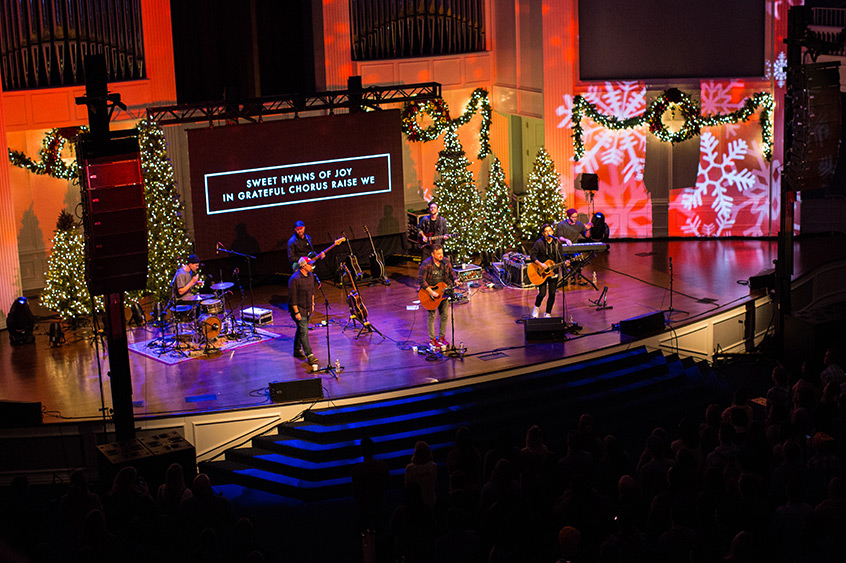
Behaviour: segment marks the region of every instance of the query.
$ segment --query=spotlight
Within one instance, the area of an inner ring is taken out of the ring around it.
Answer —
[[[27,299],[22,296],[16,299],[11,306],[7,318],[7,326],[9,333],[10,343],[13,345],[34,343],[35,339],[33,333],[35,323],[35,319],[29,307]]]

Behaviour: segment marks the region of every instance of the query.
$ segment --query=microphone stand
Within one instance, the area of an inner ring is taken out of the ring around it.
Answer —
[[[331,357],[331,350],[329,326],[329,310],[330,306],[328,298],[323,289],[320,281],[316,274],[312,271],[312,275],[314,275],[316,284],[324,299],[325,312],[326,340],[328,358],[326,367],[317,369],[317,372],[327,373],[331,375],[335,380],[339,380],[339,377],[332,364]]]
[[[238,256],[246,259],[248,270],[248,285],[249,289],[251,310],[254,317],[251,323],[251,340],[258,340],[262,338],[256,333],[256,325],[258,321],[257,315],[254,303],[251,268],[251,261],[257,258],[254,256],[227,249],[218,242],[217,250],[225,252],[231,255]],[[243,320],[243,309],[241,312],[241,320]]]
[[[672,257],[668,257],[669,279],[669,308],[665,312],[667,313],[667,317],[666,324],[670,324],[672,315],[675,313],[689,314],[688,311],[674,309],[673,304],[673,299],[674,291],[673,287],[674,279]]]

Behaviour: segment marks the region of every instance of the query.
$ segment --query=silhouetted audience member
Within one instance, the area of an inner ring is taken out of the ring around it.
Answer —
[[[785,491],[788,500],[776,509],[773,515],[769,537],[773,541],[772,552],[776,561],[783,562],[798,562],[809,561],[806,557],[809,546],[808,525],[813,509],[812,505],[801,501],[801,493],[803,486],[796,478],[788,483]]]
[[[839,386],[846,384],[846,375],[841,364],[839,351],[835,348],[828,348],[825,353],[823,360],[823,364],[824,368],[820,374],[820,382],[824,388],[829,383],[833,383]]]
[[[745,531],[740,531],[733,538],[730,545],[729,552],[722,560],[725,563],[752,563],[756,561],[755,556],[755,552],[751,535]]]
[[[789,372],[780,364],[773,368],[771,377],[773,386],[769,388],[766,394],[766,405],[769,413],[770,408],[775,404],[782,405],[785,409],[789,410],[792,402],[791,391],[789,384]]]
[[[124,560],[126,554],[122,551],[120,539],[108,529],[104,513],[98,509],[94,509],[87,514],[83,520],[81,533],[74,551],[74,560],[79,561],[103,563]]]
[[[585,560],[581,553],[581,534],[578,529],[571,526],[563,526],[558,533],[558,544],[560,552],[560,556],[556,563],[579,563]]]
[[[503,458],[498,461],[491,477],[483,487],[480,496],[480,509],[483,513],[488,511],[492,506],[506,496],[518,496],[522,493],[511,463],[508,459]]]
[[[405,485],[416,484],[420,490],[423,503],[430,508],[434,507],[437,499],[436,492],[437,476],[438,470],[437,465],[433,460],[431,450],[428,444],[424,441],[417,441],[414,450],[410,463],[406,466],[404,479]]]
[[[393,536],[394,556],[396,561],[419,562],[429,562],[432,556],[434,540],[436,533],[436,520],[431,507],[424,503],[422,494],[419,485],[415,482],[408,482],[405,487],[405,494],[403,502],[394,512],[391,519],[391,528]]]
[[[605,444],[603,439],[599,435],[596,430],[594,417],[588,413],[584,413],[579,417],[578,426],[578,430],[581,435],[581,448],[590,453],[594,462],[597,462],[604,454]]]
[[[83,522],[88,513],[93,510],[102,510],[102,504],[98,495],[89,490],[87,474],[83,469],[77,469],[71,473],[69,486],[67,491],[62,497],[60,503],[60,514],[65,531],[71,539],[81,534]]]
[[[808,497],[811,503],[821,502],[827,494],[829,484],[833,478],[843,476],[843,470],[839,459],[835,452],[834,440],[828,435],[822,432],[817,432],[811,440],[809,446],[811,456],[805,464],[808,469],[809,481]]]
[[[200,534],[209,527],[215,531],[215,538],[226,538],[231,531],[236,521],[236,514],[229,500],[222,496],[215,494],[208,475],[201,473],[194,478],[192,485],[192,496],[183,500],[178,509],[178,517],[181,521],[188,536],[189,541],[196,542],[200,540]]]
[[[597,489],[614,503],[618,503],[618,486],[621,476],[633,473],[633,462],[616,437],[612,435],[607,435],[604,440],[604,454],[598,463],[594,478]]]
[[[456,433],[454,446],[447,455],[447,468],[449,476],[458,471],[463,472],[468,492],[477,496],[481,488],[482,458],[479,449],[474,445],[471,430],[466,426],[460,426]]]
[[[630,515],[626,511],[622,511],[616,516],[617,531],[609,535],[601,546],[599,559],[600,563],[649,563],[653,561],[651,548],[647,535],[638,529]]]
[[[379,529],[384,517],[382,505],[385,491],[389,484],[390,474],[387,462],[375,459],[375,445],[372,439],[365,437],[360,442],[360,449],[362,456],[362,461],[354,466],[352,474],[353,495],[357,505],[360,531],[370,530],[375,531]]]
[[[646,501],[648,502],[667,487],[667,473],[674,464],[674,460],[666,457],[667,446],[664,439],[658,434],[653,432],[646,440],[646,446],[641,458],[642,462],[638,470],[637,480]]]
[[[104,503],[106,521],[111,531],[120,537],[127,533],[133,532],[138,521],[152,517],[158,510],[154,500],[150,495],[145,481],[131,465],[121,469],[115,477],[110,491],[106,497]],[[128,530],[132,522],[133,530]]]
[[[561,477],[565,486],[568,486],[575,475],[581,475],[589,478],[593,476],[594,462],[592,454],[583,448],[584,434],[576,429],[569,431],[567,435],[567,453],[558,461]]]
[[[700,543],[699,536],[694,528],[695,522],[693,504],[686,500],[681,500],[672,506],[671,515],[671,526],[658,537],[655,544],[655,562],[660,563],[673,563],[695,561],[699,560]]]
[[[828,498],[819,503],[813,510],[810,527],[813,531],[820,557],[819,561],[846,561],[846,508],[846,480],[837,476],[831,480],[828,489]]]
[[[178,508],[182,501],[192,496],[192,491],[186,486],[184,478],[184,471],[182,465],[178,463],[173,463],[167,468],[165,482],[158,487],[156,499],[159,508],[163,514],[170,516],[177,516]]]
[[[479,538],[475,531],[468,527],[465,514],[458,508],[452,507],[446,511],[446,532],[435,540],[434,549],[434,561],[441,563],[471,563],[480,559],[481,547]]]
[[[484,468],[483,481],[487,482],[490,478],[496,465],[500,459],[507,459],[516,473],[519,473],[519,469],[520,449],[514,445],[512,435],[511,429],[506,426],[500,429],[497,435],[495,446],[486,452],[484,460]]]
[[[34,548],[37,543],[39,534],[43,526],[43,516],[38,509],[30,488],[29,479],[25,476],[17,476],[12,479],[9,488],[3,491],[4,495],[0,502],[0,537],[4,538],[10,546],[26,554]]]
[[[719,445],[706,458],[704,468],[707,469],[713,467],[725,472],[728,468],[736,474],[739,474],[738,458],[740,450],[735,441],[736,434],[734,425],[727,423],[722,423],[719,432]]]
[[[796,440],[790,439],[785,442],[781,449],[782,460],[774,469],[770,481],[770,496],[777,506],[786,503],[786,487],[789,482],[793,481],[804,484],[808,482],[809,476],[807,468],[802,458],[802,448]],[[800,491],[794,491],[794,500],[807,500],[807,486]]]
[[[705,420],[700,426],[700,447],[703,459],[720,444],[718,436],[721,419],[722,409],[719,404],[714,403],[709,405],[706,409],[705,416]]]

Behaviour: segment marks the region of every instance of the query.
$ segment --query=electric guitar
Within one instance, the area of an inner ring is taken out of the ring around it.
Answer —
[[[371,261],[371,274],[373,278],[381,281],[386,280],[386,268],[381,258],[374,245],[371,234],[365,224],[363,227],[368,236],[372,249],[372,253],[370,257]]]
[[[349,240],[346,240],[349,252],[349,259],[352,270],[355,275],[356,279],[360,279],[363,275],[362,271],[357,258],[354,253]],[[345,236],[344,232],[341,234]]]
[[[334,243],[325,249],[321,253],[315,254],[314,252],[310,252],[306,257],[309,263],[313,264],[319,259],[320,255],[324,255],[323,256],[335,247],[341,244],[346,240],[345,236],[341,236],[333,242]],[[298,261],[295,261],[292,265],[293,272],[298,269]]]
[[[425,248],[430,247],[435,243],[456,235],[452,233],[448,233],[443,235],[435,235],[432,233],[426,233],[418,232],[418,248],[422,249]],[[426,240],[422,239],[425,235]]]
[[[342,263],[341,266],[345,274],[348,276],[351,288],[347,298],[348,305],[350,310],[350,314],[360,320],[363,324],[367,322],[367,317],[368,313],[355,284],[355,278],[345,263]]]
[[[426,310],[436,310],[445,297],[445,291],[448,287],[446,282],[440,282],[435,286],[430,286],[435,292],[436,296],[432,298],[426,289],[421,288],[418,293],[420,303]]]
[[[556,270],[561,266],[569,263],[571,259],[567,259],[558,263],[554,263],[553,260],[549,260],[544,263],[545,267],[541,267],[534,263],[529,264],[526,272],[530,282],[534,285],[541,285],[548,279],[556,274]]]

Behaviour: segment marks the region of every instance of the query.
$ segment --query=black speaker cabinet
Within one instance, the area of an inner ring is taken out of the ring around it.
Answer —
[[[196,454],[194,446],[176,431],[164,431],[156,434],[97,446],[100,481],[110,485],[119,471],[128,466],[134,467],[145,480],[153,492],[164,482],[168,467],[175,462],[182,466],[186,483],[190,483],[196,474]]]
[[[80,178],[83,189],[83,212],[86,260],[86,275],[90,289],[95,295],[146,289],[148,266],[147,218],[143,179],[137,138],[127,134],[124,138],[109,139],[89,138],[81,140],[78,148],[81,166]]]
[[[42,424],[42,402],[21,402],[0,400],[0,428],[9,428],[34,426]]]
[[[576,176],[575,188],[585,191],[599,191],[598,175],[594,173],[581,173]]]
[[[766,288],[775,288],[775,269],[769,268],[761,271],[755,275],[749,277],[749,287],[750,291]]]
[[[562,317],[554,317],[550,318],[527,318],[524,324],[524,330],[525,340],[530,341],[562,341],[566,340],[566,323]]]
[[[654,312],[620,321],[620,329],[621,335],[632,337],[644,337],[653,335],[663,331],[665,326],[665,320],[662,312]]]
[[[320,378],[310,378],[312,379],[297,380],[278,382],[271,382],[269,385],[269,391],[270,399],[275,403],[282,403],[313,400],[318,400],[323,398],[323,393],[322,382]]]

